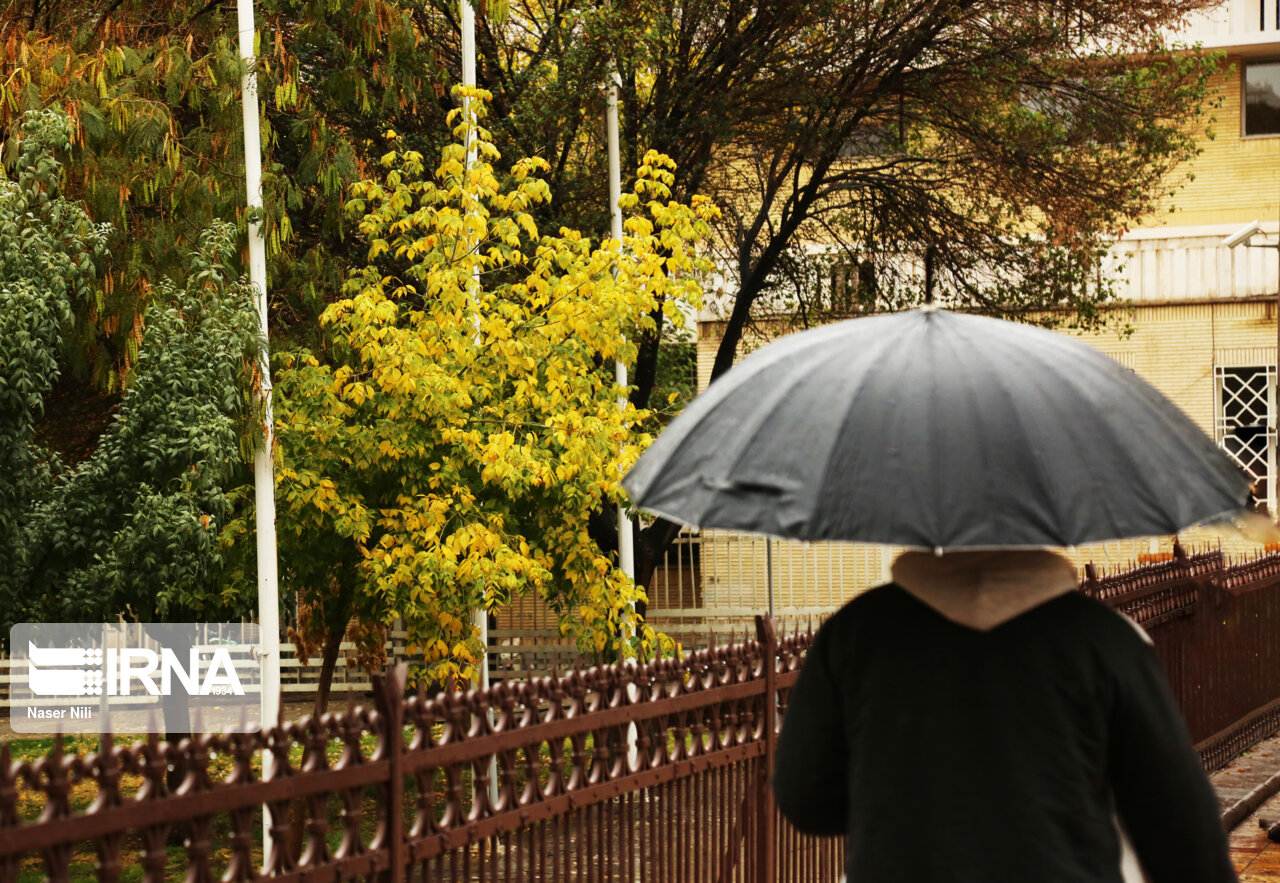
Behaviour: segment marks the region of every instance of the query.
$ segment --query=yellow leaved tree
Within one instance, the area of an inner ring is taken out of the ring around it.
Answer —
[[[382,157],[383,177],[355,185],[349,205],[369,246],[367,265],[350,276],[344,295],[323,314],[324,357],[304,353],[291,359],[279,379],[281,565],[300,593],[302,617],[296,641],[304,651],[323,643],[335,659],[338,641],[355,621],[368,633],[398,616],[405,622],[412,651],[425,654],[429,681],[458,684],[472,678],[480,648],[470,611],[496,608],[524,593],[538,593],[559,613],[562,631],[596,652],[650,656],[657,650],[655,634],[643,625],[633,635],[620,629],[628,606],[643,595],[588,535],[589,517],[623,498],[618,481],[649,439],[641,430],[648,415],[618,403],[625,392],[613,379],[613,362],[634,360],[633,340],[662,308],[668,321],[683,322],[680,303],[695,304],[710,263],[699,251],[715,209],[706,201],[683,205],[670,199],[671,162],[655,152],[645,157],[627,207],[624,240],[594,243],[572,229],[541,235],[530,211],[551,199],[542,159],[521,159],[503,174],[494,169],[499,156],[485,128],[455,118],[457,141],[446,148],[432,178],[418,152],[396,149]],[[472,104],[483,113],[487,92],[471,89]],[[465,144],[470,133],[477,159],[468,166]]]

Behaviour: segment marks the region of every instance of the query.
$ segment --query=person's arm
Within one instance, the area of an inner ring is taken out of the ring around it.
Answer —
[[[772,784],[777,804],[784,816],[800,831],[816,835],[834,835],[848,833],[848,800],[847,753],[840,692],[832,674],[827,650],[830,638],[829,622],[817,635],[800,671],[798,681],[790,693],[778,743]]]
[[[1110,774],[1117,809],[1149,883],[1234,883],[1238,880],[1229,856],[1226,836],[1221,824],[1219,805],[1167,683],[1161,664],[1153,648],[1144,644],[1125,659],[1125,669],[1118,673],[1118,688],[1112,715]]]

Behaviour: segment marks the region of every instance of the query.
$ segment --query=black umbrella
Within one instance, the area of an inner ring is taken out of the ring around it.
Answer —
[[[749,357],[706,390],[660,435],[622,482],[637,507],[693,526],[731,528],[795,539],[865,541],[938,549],[1070,545],[1125,537],[1169,534],[1194,524],[1228,517],[1245,509],[1248,482],[1237,468],[1181,411],[1137,375],[1079,340],[1027,325],[927,308],[917,311],[845,321],[782,338]]]

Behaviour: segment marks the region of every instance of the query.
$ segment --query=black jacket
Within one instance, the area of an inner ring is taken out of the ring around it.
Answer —
[[[1218,805],[1152,647],[1134,627],[1110,608],[1077,592],[1060,595],[984,633],[953,622],[892,583],[870,591],[847,604],[820,629],[786,704],[774,775],[774,791],[781,810],[797,828],[813,834],[846,835],[848,883],[969,883],[1120,883],[1120,846],[1112,810],[1122,819],[1151,883],[1226,883],[1236,879],[1219,819]]]

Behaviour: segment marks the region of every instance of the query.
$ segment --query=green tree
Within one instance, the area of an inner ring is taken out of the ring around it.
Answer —
[[[107,231],[93,224],[82,208],[59,194],[61,166],[55,154],[68,146],[71,128],[65,115],[47,111],[28,116],[22,125],[17,180],[6,179],[0,169],[0,608],[5,615],[0,631],[3,635],[26,607],[28,555],[23,539],[28,513],[49,496],[59,466],[57,458],[34,442],[34,423],[42,412],[44,398],[58,377],[64,332],[70,325],[74,305],[101,297],[96,287],[97,265],[103,254]]]
[[[132,369],[144,313],[152,291],[164,276],[180,277],[203,229],[222,218],[245,226],[239,53],[234,5],[140,0],[17,0],[0,8],[0,141],[15,132],[22,112],[52,106],[64,108],[72,118],[74,172],[66,183],[69,196],[83,202],[91,218],[113,224],[102,299],[75,304],[75,343],[65,360],[76,377],[101,389],[122,389]],[[346,268],[358,259],[344,240],[343,194],[382,149],[379,132],[406,119],[443,141],[443,115],[431,47],[418,39],[406,8],[384,0],[356,3],[257,0],[259,94],[263,103],[265,228],[269,255],[272,316],[295,334],[305,334],[324,303],[337,297]]]
[[[228,490],[245,481],[253,437],[260,434],[253,396],[260,336],[249,284],[228,265],[238,240],[234,226],[217,223],[201,236],[198,250],[189,255],[185,283],[163,280],[151,297],[132,382],[92,456],[61,473],[35,505],[20,511],[25,609],[39,619],[75,621],[105,619],[126,611],[144,621],[186,621],[247,613],[252,603],[221,580],[218,531],[232,516]]]
[[[65,114],[45,111],[27,115],[19,148],[22,172],[16,182],[0,179],[0,361],[0,501],[0,598],[6,620],[3,635],[14,621],[98,621],[126,612],[145,622],[180,621],[243,614],[246,601],[222,580],[217,534],[231,513],[227,489],[245,481],[245,454],[261,424],[252,390],[260,345],[249,285],[227,267],[238,236],[233,225],[216,224],[200,237],[200,249],[188,258],[183,285],[164,279],[152,295],[140,339],[133,378],[97,449],[70,468],[34,441],[33,425],[58,374],[76,303],[102,301],[95,262],[102,257],[110,232],[92,225],[83,207],[58,194],[62,171],[56,153],[68,149],[71,126]],[[185,702],[164,703],[165,729],[174,738],[191,730]]]
[[[499,154],[483,127],[473,130],[479,161],[466,168],[463,124],[430,179],[418,151],[397,149],[382,157],[385,177],[356,185],[350,204],[368,247],[368,263],[351,275],[344,298],[325,310],[326,360],[304,353],[280,373],[281,525],[283,560],[300,562],[294,573],[307,610],[324,609],[330,634],[341,633],[352,614],[368,621],[403,616],[411,645],[424,654],[430,681],[467,681],[480,650],[469,616],[474,609],[493,609],[521,593],[536,592],[560,612],[562,627],[596,652],[615,652],[627,605],[643,596],[588,536],[590,514],[621,499],[618,479],[646,440],[635,428],[647,415],[618,403],[622,392],[600,365],[634,358],[634,339],[661,302],[679,322],[678,302],[696,300],[699,279],[711,266],[696,250],[715,211],[703,201],[690,207],[670,200],[671,163],[654,153],[640,166],[624,240],[596,243],[573,229],[541,235],[530,209],[551,199],[540,159],[521,159],[502,175],[493,168]],[[646,626],[630,637],[627,652],[652,655],[654,635]]]

